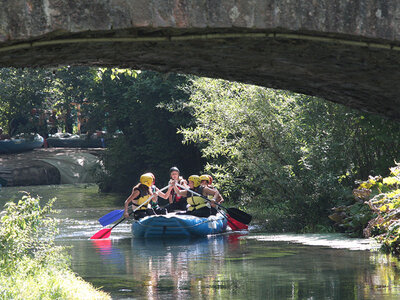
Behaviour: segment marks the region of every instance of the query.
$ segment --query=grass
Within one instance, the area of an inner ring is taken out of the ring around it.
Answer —
[[[5,207],[5,213],[0,221],[0,299],[89,299],[111,299],[110,295],[95,288],[71,271],[65,249],[54,245],[54,237],[57,232],[56,221],[47,215],[54,212],[51,208],[54,200],[42,208],[39,204],[40,199],[26,195],[18,203],[8,202]]]
[[[66,268],[59,268],[52,266],[36,266],[26,269],[25,266],[33,263],[29,261],[21,265],[11,274],[0,274],[0,299],[7,299],[55,299],[112,299],[107,293],[98,290],[68,269]]]

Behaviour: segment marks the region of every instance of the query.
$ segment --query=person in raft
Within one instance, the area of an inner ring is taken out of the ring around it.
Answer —
[[[181,196],[174,191],[174,189],[172,189],[169,196],[168,201],[169,199],[169,204],[165,207],[168,212],[179,211],[185,211],[187,207],[187,201],[186,197]],[[171,167],[170,170],[170,181],[169,183],[172,187],[177,183],[189,188],[186,181],[183,177],[180,176],[180,172],[178,168],[176,167]]]
[[[140,176],[140,181],[137,185],[133,187],[131,195],[125,200],[124,209],[124,214],[123,214],[125,218],[129,218],[128,208],[131,203],[135,206],[139,207],[141,204],[142,206],[136,210],[133,217],[137,220],[146,216],[147,215],[152,215],[156,212],[152,209],[148,209],[147,206],[149,201],[148,200],[153,194],[152,187],[154,180],[150,173],[147,173]],[[168,198],[169,194],[168,195],[163,193],[157,189],[155,193],[157,193],[155,197],[159,195]]]
[[[182,196],[187,197],[187,202],[189,206],[185,214],[201,217],[208,217],[212,214],[209,203],[210,202],[186,190],[180,190],[174,185],[174,191],[178,194]],[[217,190],[213,190],[206,186],[200,186],[201,181],[199,175],[191,175],[188,179],[189,184],[189,188],[193,191],[206,197],[212,194],[213,198],[209,201],[216,201],[219,196],[219,192]]]
[[[205,186],[213,190],[217,191],[217,190],[212,184],[213,178],[209,175],[202,175],[200,176],[201,186]],[[218,190],[218,197],[217,197],[215,202],[219,204],[221,204],[224,200],[221,194]],[[216,205],[211,203],[211,214],[216,214],[217,212],[217,207]],[[208,198],[211,199],[213,198],[209,194]]]

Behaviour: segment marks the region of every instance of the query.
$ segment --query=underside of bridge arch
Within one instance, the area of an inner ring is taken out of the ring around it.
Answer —
[[[349,35],[328,34],[306,31],[287,31],[277,28],[273,30],[258,30],[227,28],[212,29],[208,28],[189,29],[165,28],[161,29],[134,28],[128,29],[89,31],[74,33],[57,31],[23,41],[4,42],[0,44],[0,67],[48,67],[64,65],[90,65],[126,67],[145,70],[154,70],[162,72],[174,72],[221,78],[255,84],[262,86],[288,90],[320,97],[355,108],[384,115],[393,118],[400,118],[400,86],[399,81],[400,45],[386,40],[361,38]]]

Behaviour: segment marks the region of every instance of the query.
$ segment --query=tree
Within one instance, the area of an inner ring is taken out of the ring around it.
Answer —
[[[176,134],[177,126],[185,126],[192,120],[187,112],[170,110],[175,102],[184,103],[188,98],[187,93],[178,87],[187,84],[187,77],[175,74],[164,75],[156,72],[141,72],[135,76],[125,73],[120,73],[115,78],[109,69],[103,75],[101,81],[90,96],[95,102],[98,111],[106,115],[105,125],[112,133],[118,129],[121,133],[110,146],[104,157],[105,172],[101,180],[101,186],[103,190],[128,191],[143,172],[152,171],[159,178],[165,178],[164,183],[168,182],[168,171],[171,166],[177,165],[188,175],[199,171],[203,167],[198,150],[193,146],[182,145],[182,137]]]
[[[12,120],[19,120],[21,124],[21,130],[23,131],[28,124],[28,119],[33,108],[34,109],[45,109],[48,103],[49,95],[49,85],[50,87],[52,73],[48,70],[38,69],[26,69],[4,68],[0,70],[0,125],[4,130],[5,132],[10,133],[10,124]]]
[[[349,189],[356,178],[372,169],[378,171],[385,170],[398,155],[395,150],[398,146],[400,124],[392,121],[354,111],[339,105],[308,96],[220,80],[202,78],[198,78],[193,81],[190,105],[196,125],[182,129],[186,142],[194,142],[201,146],[203,155],[209,161],[205,171],[213,173],[222,188],[232,199],[244,205],[250,203],[269,218],[270,227],[276,229],[284,227],[296,230],[313,227],[317,224],[328,225],[328,210],[336,204],[346,202],[350,197]],[[390,138],[385,137],[390,130]]]

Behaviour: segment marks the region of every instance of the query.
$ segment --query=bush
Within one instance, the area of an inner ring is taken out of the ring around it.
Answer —
[[[52,208],[55,198],[42,208],[39,197],[35,198],[27,194],[18,203],[8,202],[5,206],[5,214],[0,220],[0,299],[7,299],[111,299],[108,295],[99,291],[75,275],[68,267],[68,258],[63,247],[55,246],[54,239],[57,232],[57,223],[55,219],[48,217],[49,213],[55,212]]]
[[[384,178],[381,176],[369,177],[369,179],[360,183],[357,189],[352,190],[356,203],[349,206],[342,206],[333,208],[334,212],[330,217],[341,228],[346,232],[354,236],[375,237],[382,245],[382,250],[400,255],[400,191],[399,187],[400,181],[400,164],[390,169],[390,176]]]
[[[359,189],[370,189],[371,193],[371,198],[367,202],[371,210],[375,213],[375,217],[370,220],[367,227],[363,230],[366,237],[373,236],[380,242],[382,243],[382,248],[387,252],[391,252],[396,254],[400,254],[400,172],[400,164],[397,165],[389,170],[391,171],[390,176],[385,178],[379,177],[371,178],[367,181],[361,183]]]

